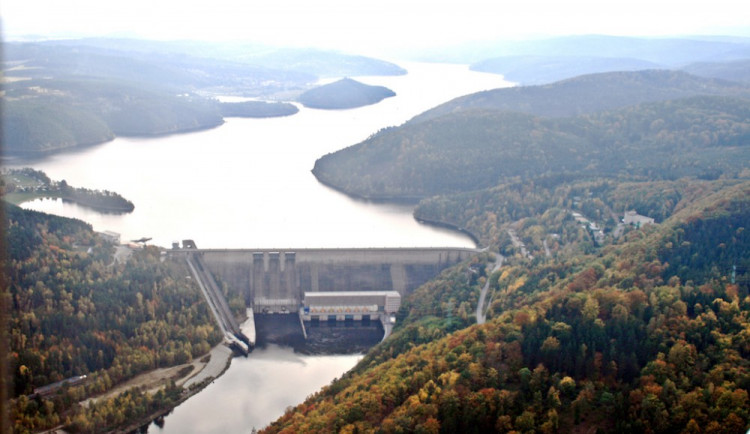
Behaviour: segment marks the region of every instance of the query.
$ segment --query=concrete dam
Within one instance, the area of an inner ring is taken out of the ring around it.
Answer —
[[[394,291],[404,297],[445,269],[477,254],[481,250],[466,248],[410,248],[274,249],[197,249],[194,242],[185,239],[182,248],[174,248],[169,255],[196,261],[220,282],[226,284],[230,294],[240,294],[244,298],[246,306],[257,314],[298,314],[302,324],[306,293],[341,293],[336,302],[347,313],[347,300],[351,299],[352,309],[362,308],[354,300],[364,292],[375,292]],[[381,315],[376,311],[371,315],[363,315],[368,319],[379,319],[388,333],[389,325],[384,315],[384,306],[378,306]],[[354,315],[325,316],[325,319],[351,319]]]

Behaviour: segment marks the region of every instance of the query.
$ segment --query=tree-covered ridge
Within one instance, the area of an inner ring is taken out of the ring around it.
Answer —
[[[77,146],[101,143],[114,139],[114,134],[111,129],[102,118],[84,108],[76,107],[71,107],[63,102],[50,98],[14,100],[3,99],[3,121],[0,125],[0,135],[3,141],[3,151],[7,154],[20,154],[45,153]]]
[[[750,217],[750,186],[747,182],[704,190],[662,224],[628,232],[617,243],[588,254],[557,255],[549,259],[513,264],[489,275],[493,298],[489,323],[451,331],[449,322],[421,289],[408,300],[410,312],[392,338],[375,348],[355,369],[304,402],[267,428],[268,432],[572,432],[745,432],[750,426],[748,393],[750,386],[750,310],[749,281],[736,278],[713,253],[718,247],[716,234],[735,234],[732,249],[741,259],[750,257],[750,240],[743,234]],[[709,264],[684,277],[671,271],[668,261],[690,243],[690,255],[704,257]],[[473,279],[464,264],[443,274],[432,286],[460,287]],[[475,300],[478,284],[472,290],[455,292],[456,302]]]
[[[737,60],[721,62],[701,62],[690,64],[683,68],[688,73],[700,76],[717,78],[750,84],[750,59]]]
[[[299,101],[307,107],[325,109],[346,109],[359,107],[378,103],[386,98],[395,96],[394,91],[382,86],[370,86],[348,78],[338,80],[338,81],[317,87],[306,91],[299,96]]]
[[[5,271],[8,280],[11,309],[10,328],[10,367],[14,388],[14,403],[12,419],[16,432],[35,430],[65,422],[66,415],[78,412],[74,404],[88,396],[106,391],[119,383],[147,370],[184,363],[192,358],[206,353],[222,339],[196,285],[188,278],[189,272],[183,264],[161,261],[160,253],[155,247],[134,252],[125,264],[114,260],[111,247],[100,240],[86,223],[25,210],[8,204],[6,210],[5,234],[9,251]],[[49,397],[27,397],[37,388],[79,375],[88,375],[83,384],[67,388]]]
[[[13,82],[6,86],[2,130],[4,151],[10,154],[35,154],[55,151],[76,146],[99,143],[112,139],[116,135],[152,135],[187,131],[220,125],[223,121],[215,102],[193,95],[172,93],[164,89],[103,78],[85,78],[55,79],[42,78]]]
[[[222,54],[222,47],[215,44],[209,47],[201,43],[175,43],[138,40],[89,38],[74,40],[58,40],[35,42],[9,42],[5,44],[4,57],[6,74],[13,77],[30,77],[36,79],[46,77],[66,78],[79,77],[92,78],[96,77],[141,84],[147,87],[156,87],[173,92],[189,92],[214,90],[231,94],[242,93],[255,96],[297,88],[315,80],[316,76],[308,72],[283,70],[261,65],[254,65],[234,60]]]
[[[550,119],[519,113],[495,111],[466,111],[419,123],[408,123],[400,127],[383,130],[361,143],[325,156],[316,162],[313,172],[320,181],[352,195],[372,198],[395,197],[417,198],[488,188],[513,179],[530,180],[540,176],[551,177],[583,172],[590,176],[611,177],[625,176],[643,179],[674,179],[686,176],[715,178],[721,175],[731,177],[744,172],[746,163],[750,158],[750,100],[727,97],[698,96],[685,99],[642,104],[617,110],[570,118]]]
[[[718,79],[699,77],[680,71],[658,70],[645,70],[641,71],[620,71],[583,75],[549,84],[498,89],[480,92],[460,97],[438,106],[415,117],[409,122],[420,122],[467,110],[484,109],[520,112],[549,117],[563,117],[574,116],[619,108],[643,103],[686,98],[699,95],[710,95],[744,97],[750,96],[750,89],[747,85]]]
[[[660,68],[659,64],[635,58],[621,58],[573,55],[569,56],[538,56],[521,55],[517,56],[506,56],[487,59],[471,64],[470,69],[477,71],[501,74],[506,80],[524,85],[552,83],[561,80],[585,74],[590,74],[614,71],[634,71]]]
[[[651,69],[662,69],[681,70],[695,75],[748,83],[748,64],[750,57],[750,47],[747,38],[719,41],[641,39],[590,35],[586,36],[531,42],[507,50],[499,49],[489,57],[472,63],[470,69],[504,75],[504,79],[524,85],[548,83],[582,75],[611,71],[633,71]]]

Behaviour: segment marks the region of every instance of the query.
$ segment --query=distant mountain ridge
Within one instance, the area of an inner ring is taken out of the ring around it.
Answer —
[[[507,80],[525,85],[550,83],[579,75],[616,71],[633,71],[660,68],[659,64],[641,59],[585,56],[509,56],[489,59],[475,63],[470,66],[471,70],[501,74]]]
[[[678,68],[694,62],[719,62],[750,58],[750,38],[695,35],[690,35],[679,37],[658,37],[654,38],[600,35],[594,34],[567,36],[543,39],[514,41],[510,40],[487,41],[450,47],[443,47],[439,50],[422,50],[418,53],[409,53],[414,58],[425,61],[439,61],[471,64],[487,59],[512,56],[568,56],[640,59],[673,68]]]
[[[420,122],[470,109],[504,110],[527,113],[542,116],[559,117],[579,115],[641,103],[703,95],[750,96],[750,86],[724,80],[699,77],[680,71],[658,70],[611,72],[585,75],[545,85],[505,88],[479,92],[454,99],[427,111],[413,118],[410,123]]]

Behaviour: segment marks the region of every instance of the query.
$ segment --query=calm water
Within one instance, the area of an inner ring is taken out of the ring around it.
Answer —
[[[182,404],[166,417],[163,429],[152,424],[148,432],[157,434],[250,433],[253,428],[261,429],[282,415],[288,406],[294,406],[354,366],[363,356],[355,355],[306,356],[294,353],[290,348],[271,345],[266,348],[254,350],[248,358],[234,358],[229,370],[205,389]]]
[[[123,241],[152,236],[154,245],[169,246],[174,240],[194,239],[199,247],[243,247],[247,248],[472,246],[471,241],[463,235],[422,225],[413,220],[411,206],[376,204],[354,200],[319,184],[310,172],[316,159],[325,154],[359,142],[381,128],[400,124],[427,109],[460,95],[505,84],[500,76],[469,71],[464,65],[406,64],[410,72],[407,76],[361,78],[363,82],[387,86],[399,95],[375,105],[352,110],[328,111],[302,108],[298,114],[289,117],[270,119],[228,119],[224,125],[212,130],[154,138],[119,138],[109,143],[32,162],[13,161],[10,165],[29,164],[57,180],[65,179],[70,185],[116,191],[135,203],[135,212],[125,215],[104,215],[73,205],[51,200],[28,203],[27,208],[83,219],[91,223],[96,231],[110,230],[121,233]]]
[[[224,125],[207,131],[153,138],[119,138],[109,143],[32,162],[12,161],[6,165],[29,166],[45,171],[54,180],[64,179],[73,186],[116,191],[135,203],[135,212],[125,215],[104,215],[58,201],[37,201],[24,205],[28,208],[86,220],[98,231],[109,230],[121,233],[123,241],[151,236],[155,245],[170,246],[172,241],[192,238],[199,247],[275,248],[328,247],[385,247],[472,246],[471,240],[461,234],[419,224],[412,217],[412,206],[377,204],[354,200],[319,184],[310,172],[317,157],[359,142],[383,127],[398,125],[428,109],[463,94],[509,85],[499,76],[468,71],[465,66],[430,64],[401,64],[410,71],[407,76],[357,78],[364,83],[387,86],[399,95],[372,106],[352,110],[332,111],[305,109],[290,117],[271,119],[228,119]],[[309,356],[296,354],[289,348],[271,347],[253,352],[248,359],[234,359],[229,370],[213,384],[183,404],[167,417],[164,433],[248,433],[253,427],[261,428],[280,416],[287,406],[293,406],[352,367],[361,356]]]

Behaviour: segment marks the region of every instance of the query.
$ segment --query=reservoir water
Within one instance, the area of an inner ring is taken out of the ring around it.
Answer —
[[[505,85],[501,76],[469,71],[464,65],[406,64],[409,74],[403,76],[357,78],[363,82],[387,86],[398,94],[376,105],[350,110],[318,110],[301,108],[300,112],[290,117],[267,119],[230,118],[220,127],[205,131],[150,138],[118,138],[109,143],[28,162],[12,161],[7,165],[30,165],[45,172],[54,180],[65,180],[72,186],[115,191],[135,203],[135,212],[123,215],[100,214],[75,205],[52,200],[28,202],[24,207],[89,221],[98,231],[110,230],[120,233],[123,241],[152,236],[154,244],[168,247],[175,240],[194,239],[200,248],[380,247],[471,246],[473,242],[463,235],[419,224],[412,218],[412,206],[379,204],[355,200],[319,184],[310,172],[316,158],[362,141],[381,128],[397,125],[438,104],[464,94]]]
[[[26,203],[25,208],[86,220],[98,231],[110,230],[120,233],[123,241],[152,236],[152,244],[168,247],[172,241],[190,238],[203,248],[402,247],[473,247],[471,239],[459,233],[420,224],[412,218],[413,206],[373,203],[355,200],[319,184],[310,172],[317,157],[357,143],[380,129],[401,124],[416,115],[443,102],[468,93],[510,85],[499,76],[469,71],[465,65],[400,63],[410,74],[394,77],[357,77],[360,82],[389,87],[398,95],[371,106],[350,110],[328,111],[302,108],[295,116],[270,119],[227,119],[226,124],[212,130],[150,138],[118,138],[108,143],[32,161],[5,161],[7,166],[30,166],[44,171],[54,180],[65,180],[72,186],[116,191],[135,204],[135,212],[123,215],[105,215],[59,201],[48,200]],[[361,355],[317,356],[295,354],[290,348],[272,347],[255,351],[246,359],[234,359],[229,370],[212,384],[180,406],[166,418],[165,428],[150,431],[169,433],[248,433],[254,427],[259,429],[356,364]]]

